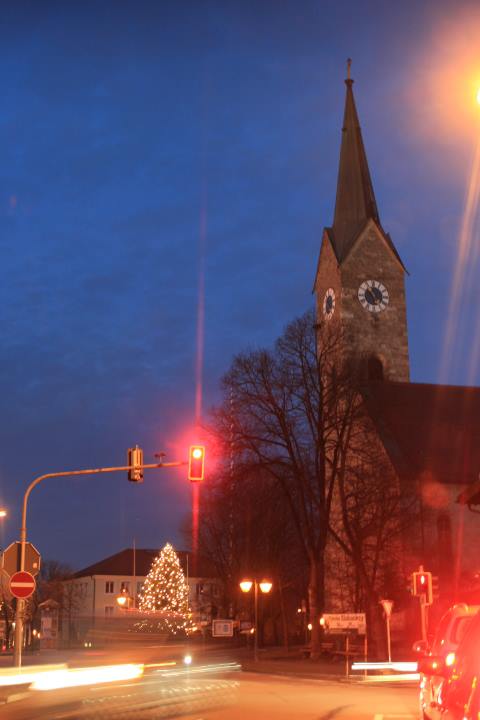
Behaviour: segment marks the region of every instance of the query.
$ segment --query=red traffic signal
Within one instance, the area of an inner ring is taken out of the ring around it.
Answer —
[[[188,479],[193,482],[198,482],[204,480],[204,472],[205,450],[204,446],[195,445],[190,447],[189,452],[188,475]]]
[[[413,583],[413,595],[418,596],[425,595],[425,604],[431,605],[433,600],[433,592],[432,573],[427,571],[419,571],[413,573],[412,577]]]

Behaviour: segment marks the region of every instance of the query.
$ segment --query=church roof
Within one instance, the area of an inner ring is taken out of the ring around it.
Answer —
[[[390,382],[372,383],[364,393],[370,413],[392,462],[401,477],[411,478],[423,475],[443,484],[461,483],[470,484],[476,480],[480,471],[480,387],[470,387]]]
[[[74,573],[74,578],[89,577],[95,575],[132,576],[134,563],[133,549],[127,548],[117,553],[101,560]],[[199,559],[198,568],[194,567],[195,563],[191,553],[184,551],[180,551],[176,550],[182,569],[185,573],[189,571],[190,576],[201,577],[215,577],[214,570],[203,559]],[[147,575],[151,568],[153,562],[159,553],[159,549],[145,549],[139,548],[135,550],[135,572],[137,577],[143,577]]]
[[[338,176],[336,200],[333,226],[326,228],[339,264],[344,260],[369,220],[373,220],[382,234],[387,244],[402,265],[403,264],[390,237],[383,229],[381,225],[361,130],[353,93],[353,80],[349,77],[345,80],[346,88],[346,95]],[[350,64],[347,72],[350,76]]]

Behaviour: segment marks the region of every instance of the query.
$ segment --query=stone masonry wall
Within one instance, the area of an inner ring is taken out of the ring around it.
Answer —
[[[341,319],[344,330],[346,350],[362,361],[375,354],[382,361],[385,379],[409,382],[409,360],[405,294],[404,271],[372,221],[357,241],[340,269],[342,293],[341,302]],[[382,312],[370,312],[363,307],[358,298],[359,285],[366,280],[377,280],[385,286],[389,294],[389,303]]]

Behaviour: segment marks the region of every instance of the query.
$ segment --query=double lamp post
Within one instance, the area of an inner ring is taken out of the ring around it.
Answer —
[[[259,582],[257,579],[245,579],[239,583],[241,591],[247,594],[254,586],[254,660],[258,662],[258,588],[264,594],[268,594],[271,590],[273,585],[271,581],[265,579]]]

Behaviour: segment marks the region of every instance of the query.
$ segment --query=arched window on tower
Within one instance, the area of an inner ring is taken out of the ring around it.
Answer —
[[[376,356],[371,355],[368,359],[367,366],[368,381],[383,381],[384,377],[384,370],[382,361]]]

